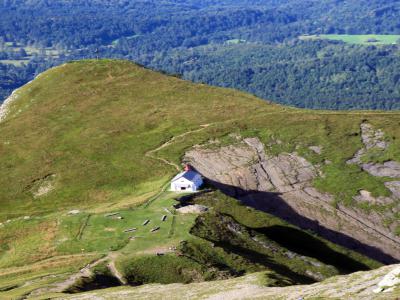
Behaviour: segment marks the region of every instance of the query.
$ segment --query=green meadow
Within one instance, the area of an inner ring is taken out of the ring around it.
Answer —
[[[49,59],[54,58],[52,59],[59,58],[60,54],[66,53],[66,50],[59,50],[54,48],[48,47],[44,48],[40,48],[32,46],[28,46],[17,43],[5,42],[2,50],[17,52],[24,50],[27,55],[18,59],[6,59],[0,60],[0,64],[4,64],[13,65],[18,67],[24,64],[28,64],[32,58],[36,55],[40,54]]]
[[[0,232],[11,236],[18,237],[15,241],[7,244],[5,250],[0,257],[0,299],[7,299],[19,296],[39,288],[67,278],[69,274],[76,272],[87,263],[103,257],[112,251],[121,263],[130,260],[142,257],[146,260],[154,256],[158,253],[172,252],[178,248],[181,241],[186,240],[192,237],[189,233],[196,217],[192,214],[183,215],[177,213],[173,205],[178,203],[174,198],[175,194],[167,192],[160,195],[150,203],[146,203],[133,209],[114,211],[106,213],[95,213],[81,212],[75,215],[65,214],[53,214],[49,216],[33,218],[28,220],[16,220],[4,225]],[[130,232],[124,232],[133,228],[137,230]],[[148,225],[143,225],[145,220],[149,220]],[[160,227],[154,233],[150,230]],[[27,281],[31,281],[29,285],[23,285]],[[163,216],[167,216],[163,222]]]
[[[400,35],[379,35],[371,34],[361,35],[339,34],[323,34],[319,35],[305,35],[298,37],[304,40],[323,39],[341,41],[351,44],[374,45],[383,45],[398,44],[400,39]]]
[[[122,210],[115,212],[110,212],[118,214],[112,216],[108,216],[111,213],[102,214],[90,214],[86,213],[73,216],[67,216],[61,220],[60,227],[61,229],[57,237],[58,243],[57,250],[62,254],[69,254],[78,253],[82,251],[89,252],[99,251],[105,253],[122,249],[122,253],[148,253],[152,254],[178,245],[179,241],[187,239],[189,230],[194,220],[194,215],[181,215],[176,213],[173,205],[178,203],[170,197],[174,194],[167,193],[160,196],[147,207],[141,206],[128,210]],[[151,232],[151,229],[159,227],[159,231]],[[137,230],[130,232],[124,231],[133,228]],[[150,220],[147,225],[142,225],[146,220]],[[161,221],[164,215],[166,216],[166,221]]]

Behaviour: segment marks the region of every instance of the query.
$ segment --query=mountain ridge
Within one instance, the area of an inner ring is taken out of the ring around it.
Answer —
[[[48,294],[55,287],[54,297],[67,297],[64,292],[76,293],[102,287],[102,279],[115,280],[109,266],[131,284],[190,282],[230,278],[270,269],[267,285],[276,286],[323,281],[329,277],[354,271],[379,268],[379,257],[356,247],[347,249],[324,239],[314,227],[310,233],[287,217],[285,222],[275,216],[273,211],[264,212],[253,208],[250,202],[236,200],[238,195],[258,190],[264,193],[264,199],[253,199],[253,204],[268,201],[275,203],[272,196],[303,185],[309,192],[331,194],[324,203],[329,209],[329,217],[338,222],[330,227],[336,233],[341,232],[343,220],[337,218],[338,208],[345,208],[359,218],[379,224],[376,228],[398,240],[396,228],[399,224],[399,199],[391,194],[392,183],[400,179],[375,176],[362,167],[365,163],[378,165],[385,161],[400,162],[399,112],[339,112],[302,110],[269,103],[243,92],[193,83],[152,71],[125,61],[109,60],[90,60],[69,63],[46,72],[14,93],[15,100],[9,102],[6,116],[0,124],[0,240],[4,241],[0,249],[0,296]],[[184,162],[188,162],[205,175],[209,189],[192,197],[181,197],[166,190],[166,185]],[[91,277],[84,279],[80,276],[68,290],[56,290],[57,282],[64,282],[95,261],[100,261],[88,273]],[[179,205],[203,204],[210,210],[202,215],[177,213]],[[377,139],[366,145],[361,123],[381,132]],[[369,244],[379,248],[385,255],[393,255],[382,237],[374,237],[379,240]],[[325,224],[327,217],[320,213],[312,215],[314,224]],[[306,239],[313,246],[309,249],[296,240],[296,236]],[[280,172],[284,172],[289,183],[277,184]],[[357,155],[360,165],[346,163]],[[367,244],[369,240],[353,234],[353,238]],[[62,265],[62,272],[51,269],[57,262]],[[235,193],[231,194],[222,187],[229,184]],[[71,257],[71,265],[64,265],[65,257]],[[24,266],[32,266],[33,270],[20,271]],[[149,228],[142,224],[146,220],[152,220]],[[392,260],[380,259],[384,263],[397,261],[395,256]],[[258,183],[251,179],[249,172],[257,177]],[[293,244],[279,237],[289,236]],[[168,216],[166,222],[160,220],[163,215]],[[139,231],[130,235],[125,230]],[[148,231],[158,227],[155,234]],[[217,166],[221,170],[213,174]]]

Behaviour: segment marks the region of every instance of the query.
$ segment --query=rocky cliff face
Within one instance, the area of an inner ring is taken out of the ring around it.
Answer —
[[[342,205],[333,206],[334,198],[331,194],[322,193],[312,186],[312,182],[318,176],[324,176],[318,168],[296,153],[283,153],[276,156],[271,156],[266,153],[264,146],[258,138],[241,139],[237,144],[218,148],[205,145],[196,147],[186,153],[184,160],[189,163],[207,178],[214,185],[226,193],[239,199],[248,205],[273,214],[305,229],[310,229],[330,240],[368,255],[385,263],[390,263],[400,260],[400,238],[393,234],[391,229],[384,226],[383,221],[385,216],[375,212],[367,213],[361,209],[346,207]],[[385,201],[398,200],[398,182],[392,182],[388,184],[394,194]],[[362,201],[371,196],[367,191],[361,191],[360,196]],[[360,161],[353,161],[349,163],[357,163]]]

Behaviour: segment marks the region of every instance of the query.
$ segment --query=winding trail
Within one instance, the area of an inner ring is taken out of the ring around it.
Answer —
[[[92,269],[98,265],[104,262],[108,262],[107,266],[112,275],[119,280],[122,285],[126,285],[127,283],[126,279],[123,276],[118,270],[115,265],[115,261],[119,253],[113,252],[109,252],[108,255],[101,258],[95,260],[84,267],[64,280],[56,283],[50,287],[47,287],[34,290],[30,293],[26,295],[24,299],[27,299],[32,296],[34,297],[40,295],[44,293],[62,293],[66,290],[71,287],[75,284],[81,279],[90,277],[94,275]]]
[[[92,262],[84,267],[78,272],[71,275],[66,279],[57,283],[49,288],[42,288],[34,291],[27,295],[27,297],[39,295],[45,292],[62,292],[72,286],[81,279],[93,276],[93,272],[92,269],[103,262],[107,262],[107,267],[115,278],[117,278],[122,285],[126,285],[127,281],[117,268],[115,262],[119,254],[118,252],[109,252],[107,255]],[[174,143],[178,139],[182,138],[190,134],[202,131],[212,125],[210,124],[202,124],[199,129],[190,130],[179,135],[173,137],[161,145],[154,149],[150,150],[145,153],[145,156],[162,162],[170,166],[174,167],[177,171],[181,171],[181,166],[173,162],[156,155],[157,152],[166,147]],[[144,206],[147,207],[156,200],[166,191],[169,186],[169,182],[167,182],[158,193],[147,200]],[[82,236],[83,231],[82,227],[78,236]],[[88,220],[85,221],[86,225]]]
[[[164,163],[173,167],[178,171],[181,171],[181,166],[180,166],[173,162],[168,160],[161,157],[156,156],[155,153],[172,144],[178,139],[186,136],[193,133],[199,132],[206,129],[207,128],[213,124],[204,124],[199,126],[202,128],[188,131],[181,134],[173,137],[163,144],[156,148],[146,152],[145,155],[147,157],[161,161]]]
[[[63,281],[56,283],[50,287],[46,287],[37,289],[25,295],[24,299],[28,299],[32,296],[34,297],[40,295],[44,293],[61,293],[63,292],[72,286],[80,279],[89,277],[93,275],[92,268],[109,259],[109,254],[107,256],[97,259],[92,262],[88,264],[77,272],[71,275]]]
[[[115,266],[115,262],[118,256],[118,253],[116,252],[110,252],[107,257],[108,259],[109,257],[109,262],[107,265],[109,269],[113,276],[117,278],[122,285],[126,285],[127,284],[127,280],[124,277]]]

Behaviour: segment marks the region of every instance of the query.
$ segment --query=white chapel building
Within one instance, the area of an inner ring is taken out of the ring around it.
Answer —
[[[185,170],[174,177],[171,182],[171,191],[180,192],[197,192],[203,183],[203,180],[201,175],[195,171],[193,170],[187,165],[185,168]]]

